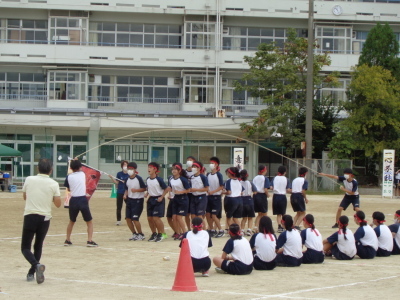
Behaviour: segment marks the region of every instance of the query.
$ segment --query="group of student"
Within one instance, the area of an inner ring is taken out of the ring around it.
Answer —
[[[354,221],[359,227],[354,234],[348,227],[349,218],[345,215],[338,218],[339,230],[323,241],[320,231],[315,228],[313,215],[307,214],[302,220],[304,229],[300,231],[295,228],[293,218],[289,215],[283,215],[281,225],[286,229],[277,238],[270,218],[266,215],[260,218],[258,232],[253,235],[249,241],[242,236],[239,225],[234,223],[229,226],[230,239],[226,242],[221,256],[214,257],[213,261],[217,273],[237,275],[246,275],[251,273],[253,269],[258,270],[273,270],[276,266],[289,267],[296,267],[302,264],[318,264],[323,263],[325,258],[330,256],[340,260],[352,260],[356,255],[363,259],[371,259],[376,256],[383,257],[400,254],[400,209],[395,214],[395,223],[389,226],[384,225],[385,217],[382,212],[374,212],[372,216],[375,229],[366,223],[364,211],[358,210],[354,216]],[[211,261],[207,248],[212,246],[211,236],[206,231],[202,230],[203,222],[202,218],[193,218],[192,223],[192,231],[185,233],[184,237],[188,239],[194,272],[201,272],[203,277],[208,277]]]

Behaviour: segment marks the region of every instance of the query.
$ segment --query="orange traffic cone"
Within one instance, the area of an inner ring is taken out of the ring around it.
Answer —
[[[191,292],[198,291],[195,280],[193,267],[191,258],[190,253],[189,244],[187,239],[183,239],[177,268],[174,285],[171,290],[176,291]]]

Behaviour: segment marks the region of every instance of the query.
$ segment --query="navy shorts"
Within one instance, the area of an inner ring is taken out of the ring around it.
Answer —
[[[253,197],[254,197],[254,208],[255,212],[265,213],[268,212],[268,201],[267,197],[265,193],[255,193]]]
[[[191,215],[202,216],[206,214],[207,202],[207,195],[205,194],[201,195],[192,195],[192,198],[190,204],[189,210]]]
[[[292,193],[290,197],[291,206],[292,206],[294,212],[305,212],[306,210],[306,206],[304,197],[302,193]]]
[[[324,262],[324,255],[323,251],[317,251],[313,249],[307,248],[307,250],[303,253],[302,262],[304,264],[319,264]]]
[[[78,197],[71,197],[69,204],[69,215],[70,219],[72,222],[76,222],[76,219],[80,211],[84,220],[84,221],[88,222],[92,220],[92,216],[89,207],[88,200],[85,196],[82,196]]]
[[[346,210],[349,205],[352,204],[354,210],[356,207],[360,208],[359,195],[345,195],[340,204],[339,207],[342,207],[344,211],[345,210]]]
[[[344,253],[340,251],[337,245],[334,245],[331,250],[333,256],[338,260],[351,260],[355,257],[350,257]]]
[[[165,198],[163,198],[161,202],[158,202],[159,195],[155,197],[149,197],[148,201],[147,202],[147,216],[150,217],[160,217],[160,218],[164,217],[165,211]]]
[[[180,195],[175,195],[173,199],[172,207],[172,211],[173,215],[177,215],[186,216],[188,213],[189,206],[189,202],[187,194],[184,194]]]
[[[172,218],[173,213],[172,212],[172,207],[173,199],[169,199],[169,204],[168,202],[166,217],[168,218]]]
[[[302,262],[302,258],[296,258],[292,256],[288,255],[284,255],[283,253],[279,253],[278,255],[277,253],[276,260],[277,266],[284,267],[296,267],[300,266]]]
[[[225,260],[222,262],[221,269],[223,270],[229,274],[234,275],[246,275],[251,273],[253,269],[253,264],[247,265],[238,260],[234,261],[229,260]]]
[[[207,207],[206,212],[217,216],[221,214],[222,208],[222,200],[221,195],[210,195],[208,196],[207,197]]]
[[[226,201],[225,205],[225,209],[226,217],[229,218],[242,218],[243,202],[241,197],[225,197],[225,201]]]
[[[276,266],[276,258],[269,262],[266,262],[262,260],[257,256],[255,254],[253,264],[255,270],[273,270]]]
[[[282,215],[286,214],[287,202],[287,200],[286,195],[280,194],[274,194],[272,200],[273,215]]]
[[[134,198],[127,198],[126,205],[126,219],[130,219],[135,221],[139,221],[139,219],[143,211],[144,199],[145,198],[132,199]]]
[[[193,266],[194,272],[205,272],[209,270],[211,266],[211,259],[208,257],[206,257],[198,259],[191,257]]]
[[[387,257],[391,255],[391,251],[385,250],[381,248],[378,248],[376,255],[378,257]]]
[[[370,246],[365,246],[360,242],[356,242],[357,254],[361,259],[373,259],[376,255],[376,250]]]
[[[397,245],[396,241],[394,241],[392,253],[392,255],[399,255],[400,253],[400,247]]]
[[[242,218],[251,218],[255,217],[254,205],[253,198],[250,196],[242,196],[243,205],[242,214]]]

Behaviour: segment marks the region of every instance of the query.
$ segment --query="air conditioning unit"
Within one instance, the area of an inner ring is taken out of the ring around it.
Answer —
[[[229,27],[223,27],[223,34],[229,35]]]

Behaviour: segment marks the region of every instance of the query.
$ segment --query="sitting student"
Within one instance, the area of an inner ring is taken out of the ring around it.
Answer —
[[[230,238],[225,245],[221,257],[214,257],[213,260],[214,264],[218,267],[215,268],[218,273],[227,273],[233,275],[246,275],[251,273],[253,268],[253,257],[250,245],[248,241],[240,235],[240,228],[238,224],[234,223],[229,226],[229,232]]]
[[[339,230],[323,241],[324,248],[324,252],[326,256],[331,256],[333,255],[336,259],[341,260],[349,260],[353,259],[357,252],[355,244],[355,239],[353,234],[351,230],[347,228],[349,220],[347,216],[341,216],[338,221]]]
[[[260,219],[258,232],[251,237],[250,241],[250,245],[254,252],[254,260],[253,265],[255,270],[273,270],[276,266],[276,254],[275,250],[276,246],[276,241],[277,239],[274,232],[271,219],[267,216],[262,216]]]
[[[376,252],[378,248],[378,240],[376,235],[372,227],[368,225],[365,219],[365,215],[363,211],[359,210],[354,216],[354,221],[360,227],[356,231],[354,235],[356,243],[357,255],[362,259],[372,259],[376,256]]]
[[[387,226],[383,224],[385,221],[385,215],[381,212],[375,211],[372,216],[373,220],[373,224],[377,226],[374,228],[377,238],[378,236],[378,248],[376,256],[381,257],[385,257],[390,256],[393,249],[393,237],[390,230]]]
[[[393,255],[399,255],[400,253],[400,210],[397,210],[395,214],[394,219],[395,223],[389,226],[389,228],[391,231],[394,239],[393,244],[392,256]]]
[[[305,229],[301,231],[302,242],[305,246],[307,250],[303,253],[302,263],[307,264],[316,264],[324,262],[324,257],[323,248],[322,237],[319,231],[315,228],[313,215],[307,214],[303,219],[303,225]]]
[[[193,267],[195,273],[201,272],[203,277],[207,277],[210,275],[208,273],[211,266],[211,259],[209,258],[209,254],[208,247],[212,247],[212,243],[211,238],[209,234],[206,230],[202,230],[203,224],[203,219],[199,217],[194,217],[192,220],[192,231],[185,232],[182,238],[186,238],[188,240],[190,251]],[[182,242],[181,240],[180,246],[181,248]]]
[[[276,259],[277,263],[277,266],[288,267],[296,267],[301,265],[303,253],[302,252],[302,242],[301,237],[298,231],[294,227],[293,220],[290,215],[282,215],[281,225],[286,229],[283,233],[281,233],[277,241],[276,250],[277,255]]]

